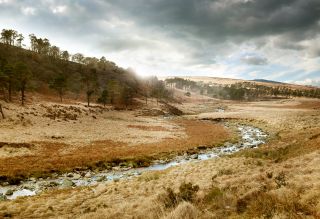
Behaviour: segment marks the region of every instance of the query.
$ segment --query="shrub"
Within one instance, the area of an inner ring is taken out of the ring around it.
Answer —
[[[194,201],[195,195],[198,191],[199,190],[199,186],[197,185],[192,185],[192,183],[184,183],[180,185],[179,190],[179,195],[182,200],[192,202]]]
[[[225,175],[232,175],[233,174],[233,170],[231,169],[221,169],[218,171],[218,175],[220,176]]]
[[[179,188],[179,192],[177,193],[174,192],[171,188],[167,188],[166,190],[166,194],[164,194],[162,198],[165,206],[166,208],[170,208],[174,207],[178,204],[183,201],[189,202],[193,202],[195,200],[195,196],[199,189],[199,187],[198,185],[194,185],[191,183],[182,183]]]
[[[244,213],[247,208],[247,206],[248,204],[246,199],[239,199],[237,200],[236,209],[237,213]]]
[[[280,172],[275,178],[275,183],[277,184],[277,188],[281,188],[282,186],[286,186],[288,184],[286,180],[286,176],[284,172]]]
[[[215,186],[213,186],[210,190],[208,194],[205,196],[204,200],[208,203],[214,202],[217,201],[221,198],[222,198],[223,194],[223,190],[222,192],[221,189]]]
[[[266,174],[267,178],[272,179],[273,175],[273,173],[271,172],[267,172]]]

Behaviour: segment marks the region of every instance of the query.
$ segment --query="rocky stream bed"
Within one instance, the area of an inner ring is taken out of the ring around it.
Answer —
[[[212,159],[225,155],[234,153],[247,148],[255,148],[264,143],[265,143],[267,136],[261,129],[255,127],[244,125],[239,125],[237,127],[240,138],[239,142],[234,144],[230,143],[226,143],[222,146],[213,148],[199,147],[198,153],[194,154],[190,154],[186,153],[182,155],[177,156],[170,160],[155,160],[151,166],[137,168],[117,166],[110,170],[106,170],[94,172],[90,170],[86,171],[66,173],[61,175],[53,174],[47,178],[38,178],[40,179],[30,178],[20,182],[19,185],[10,185],[7,183],[3,183],[0,187],[0,200],[13,199],[23,196],[33,196],[50,189],[56,189],[95,185],[99,183],[113,180],[116,181],[126,178],[134,177],[140,175],[144,172],[151,171],[163,170],[173,166],[185,164],[191,162],[200,162],[205,160]]]

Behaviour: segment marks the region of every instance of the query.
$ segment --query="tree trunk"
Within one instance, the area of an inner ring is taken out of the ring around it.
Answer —
[[[25,84],[23,84],[21,88],[21,105],[24,106],[25,98]]]
[[[2,87],[1,92],[3,96],[4,101],[7,102],[8,102],[7,95],[6,97],[6,92],[4,88],[3,89]]]
[[[12,102],[12,86],[11,82],[9,82],[8,89],[8,96],[9,102]]]
[[[0,112],[2,116],[3,119],[5,119],[5,117],[2,107],[1,102],[0,104]]]
[[[90,104],[90,95],[87,94],[87,105],[89,108]]]

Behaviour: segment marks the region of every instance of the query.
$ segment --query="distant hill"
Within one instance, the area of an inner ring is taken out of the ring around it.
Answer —
[[[190,91],[215,98],[223,99],[242,100],[254,100],[271,99],[278,98],[301,97],[307,97],[320,98],[320,89],[313,87],[275,82],[261,79],[257,81],[242,80],[234,79],[221,78],[205,77],[189,77],[174,77],[166,78],[165,81],[168,87],[175,88],[186,91]]]
[[[274,81],[262,79],[246,80],[241,79],[225,78],[216,77],[200,76],[169,76],[171,77],[161,78],[164,80],[168,78],[176,78],[174,77],[182,78],[186,80],[194,81],[197,82],[201,82],[205,84],[210,84],[227,85],[231,85],[233,84],[246,82],[253,83],[260,85],[263,85],[269,87],[286,87],[292,89],[303,90],[307,90],[314,89],[314,87],[310,86],[293,84],[285,83]]]
[[[260,82],[267,83],[280,84],[284,84],[286,83],[271,80],[261,79],[255,79],[251,81]]]

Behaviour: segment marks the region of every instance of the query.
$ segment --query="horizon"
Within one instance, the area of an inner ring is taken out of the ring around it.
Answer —
[[[28,45],[28,34],[34,33],[36,36],[48,38],[53,44],[72,53],[82,53],[86,56],[105,57],[123,68],[132,68],[138,74],[143,76],[172,77],[192,76],[217,77],[248,80],[261,79],[306,85],[320,86],[320,33],[320,3],[314,0],[310,1],[294,0],[282,2],[273,1],[268,3],[261,1],[248,0],[208,1],[166,1],[149,2],[141,1],[128,3],[124,1],[83,1],[79,2],[67,1],[37,1],[38,5],[32,1],[0,0],[0,19],[5,26],[0,27],[14,29],[22,33],[25,37],[24,44]]]

